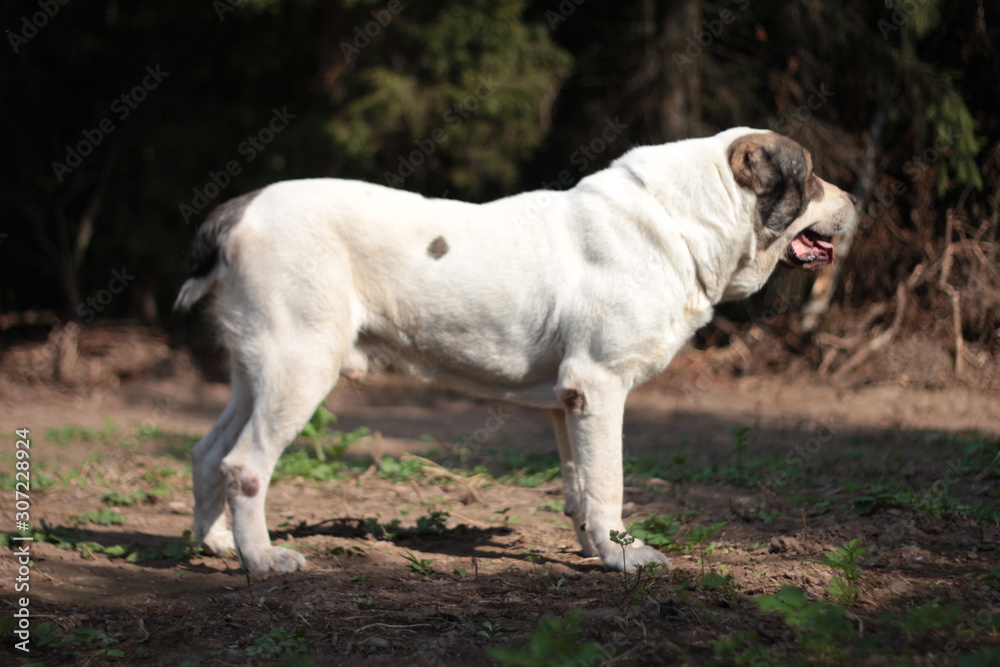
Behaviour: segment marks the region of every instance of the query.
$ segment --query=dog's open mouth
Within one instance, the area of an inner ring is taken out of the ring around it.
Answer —
[[[832,264],[834,260],[834,247],[832,243],[810,229],[806,229],[795,236],[788,248],[787,259],[791,265],[809,268],[815,268],[828,264]]]

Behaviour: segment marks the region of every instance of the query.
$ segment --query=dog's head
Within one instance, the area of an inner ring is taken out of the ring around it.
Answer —
[[[834,262],[832,237],[845,233],[856,224],[855,198],[815,175],[811,153],[796,142],[774,132],[758,132],[741,136],[728,146],[727,157],[736,183],[756,195],[757,246],[759,251],[779,250],[779,260],[794,267],[815,269]]]

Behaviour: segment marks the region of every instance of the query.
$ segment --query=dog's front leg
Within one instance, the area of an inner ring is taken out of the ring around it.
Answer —
[[[563,487],[564,513],[570,518],[585,557],[593,557],[599,555],[585,529],[580,529],[583,522],[580,518],[582,514],[580,500],[580,481],[567,428],[565,410],[552,410],[552,417],[557,444],[561,462],[561,471]]]
[[[286,573],[304,569],[307,560],[300,553],[286,548],[272,546],[266,524],[265,501],[274,467],[283,449],[283,438],[276,438],[255,419],[251,418],[235,447],[222,461],[221,469],[226,481],[228,501],[233,515],[233,533],[240,560],[251,573],[261,573],[270,571]]]
[[[567,365],[563,367],[556,393],[565,408],[567,429],[577,481],[578,503],[572,516],[577,533],[585,533],[591,544],[583,544],[585,551],[590,546],[608,568],[621,571],[650,563],[670,564],[665,555],[637,539],[624,549],[610,539],[611,531],[625,532],[621,516],[623,497],[622,431],[625,400],[628,392],[617,375],[591,364]]]

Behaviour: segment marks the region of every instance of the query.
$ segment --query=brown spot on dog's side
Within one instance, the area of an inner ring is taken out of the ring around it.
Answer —
[[[255,477],[251,477],[247,478],[240,479],[241,492],[248,497],[253,497],[259,492],[259,480]]]
[[[567,389],[562,392],[560,399],[565,406],[567,411],[572,412],[584,412],[586,409],[586,399],[584,394],[574,389]]]
[[[756,133],[741,137],[733,142],[727,150],[730,165],[737,183],[758,195],[757,207],[762,223],[771,230],[782,232],[803,213],[810,200],[822,197],[822,189],[812,176],[812,162],[810,153],[795,141],[775,133]]]
[[[444,256],[449,250],[448,244],[442,236],[438,236],[432,241],[427,250],[428,254],[433,258],[437,260]]]

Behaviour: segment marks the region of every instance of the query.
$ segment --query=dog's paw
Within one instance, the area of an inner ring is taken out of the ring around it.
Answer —
[[[268,572],[289,573],[307,568],[307,561],[303,555],[293,550],[280,547],[269,547],[265,549],[249,553],[242,552],[244,564],[251,573],[264,573]]]
[[[615,550],[607,550],[602,556],[602,560],[605,566],[616,571],[633,570],[640,566],[656,564],[665,569],[669,567],[670,562],[666,555],[651,546],[633,543],[627,546],[623,552],[619,545],[614,545]]]
[[[234,557],[236,554],[236,547],[234,537],[231,530],[220,530],[211,532],[198,541],[206,551],[216,556],[223,557]]]

